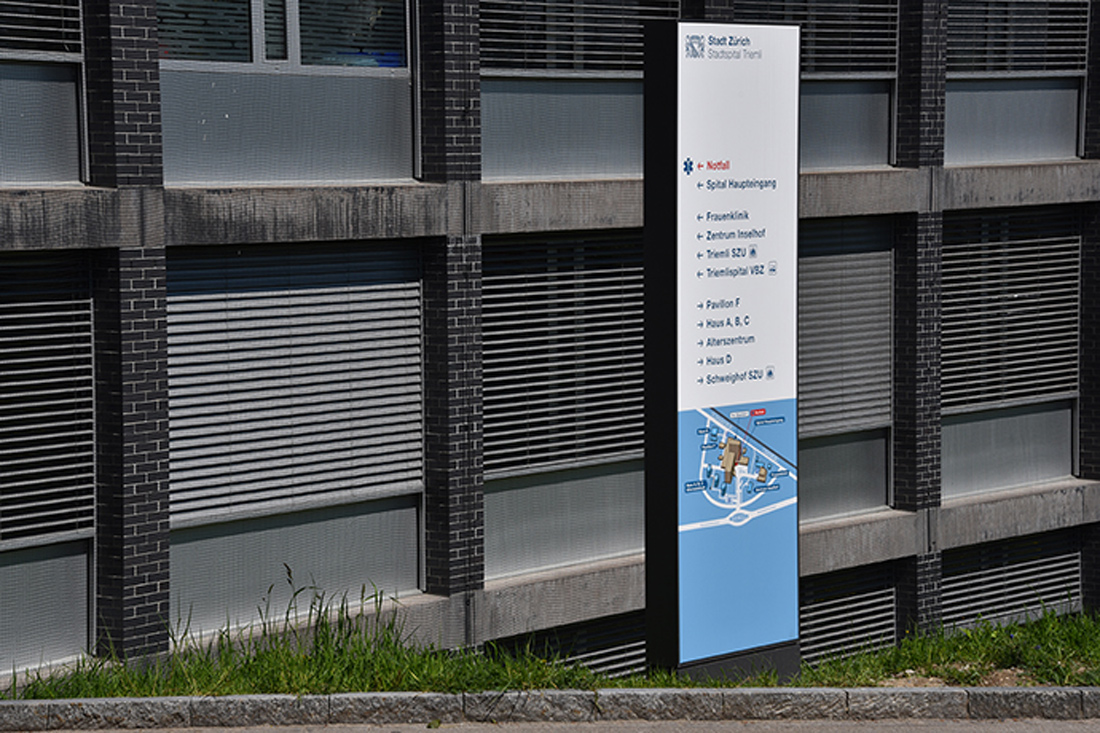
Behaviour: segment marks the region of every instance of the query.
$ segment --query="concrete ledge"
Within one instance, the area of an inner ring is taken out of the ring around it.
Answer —
[[[917,513],[883,508],[879,511],[847,517],[807,522],[800,526],[799,539],[800,573],[802,577],[922,554],[924,550],[924,536],[921,518]]]
[[[330,702],[328,696],[257,695],[253,696],[199,697],[192,701],[190,709],[192,727],[232,727],[246,725],[324,725],[329,717]]]
[[[969,690],[970,719],[1036,718],[1064,720],[1069,719],[1079,719],[1083,717],[1082,690],[1077,688],[978,688]]]
[[[159,189],[134,188],[130,189],[88,188],[0,189],[0,228],[4,233],[0,250],[103,248],[139,245],[140,232],[134,227],[141,221],[159,230],[161,226],[163,192]]]
[[[595,698],[591,692],[564,690],[540,690],[520,692],[488,692],[464,694],[464,712],[466,721],[499,723],[506,722],[588,722],[593,719]]]
[[[365,724],[376,725],[418,723],[426,724],[434,720],[444,723],[456,723],[465,721],[462,696],[449,694],[420,692],[396,692],[392,693],[371,693],[367,694],[353,693],[331,695],[328,724]]]
[[[447,231],[449,210],[452,206],[446,186],[410,182],[406,184],[293,188],[266,187],[244,188],[167,188],[163,190],[165,239],[167,245],[236,244],[260,242],[291,242],[402,238],[444,235]]]
[[[848,708],[846,690],[827,688],[736,688],[724,691],[724,718],[728,720],[813,719],[844,719]]]
[[[848,690],[848,717],[861,720],[902,718],[907,719],[964,719],[969,717],[967,691],[958,688],[863,688]]]
[[[943,172],[942,205],[945,210],[1028,205],[1041,205],[1088,202],[1100,199],[1100,163],[1094,160],[1070,160],[1060,162],[1001,165],[946,167]]]
[[[877,169],[802,173],[800,177],[800,192],[799,217],[806,218],[887,214],[901,212],[929,211],[932,206],[932,171],[925,169],[889,168],[884,166]]]
[[[596,716],[600,720],[723,720],[724,704],[724,691],[719,689],[608,689],[598,691],[596,698]]]
[[[421,692],[365,693],[308,696],[268,695],[187,698],[129,698],[35,701],[0,701],[0,731],[93,730],[353,724],[379,725],[478,722],[581,722],[621,720],[759,720],[996,719],[1023,718],[1065,720],[1100,718],[1100,688],[1033,687],[1029,688],[755,688],[548,690],[451,694]]]
[[[487,182],[481,184],[479,191],[480,226],[486,234],[640,227],[643,222],[643,183],[640,178],[581,181]]]
[[[941,550],[1083,525],[1098,520],[1097,509],[1100,505],[1100,482],[1077,479],[1069,479],[1015,489],[977,494],[944,500],[938,511],[939,536],[938,543]]]

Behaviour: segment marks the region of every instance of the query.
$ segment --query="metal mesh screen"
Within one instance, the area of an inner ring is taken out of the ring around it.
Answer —
[[[945,215],[943,252],[942,395],[944,410],[956,411],[1070,397],[1077,393],[1081,239],[1074,210],[1068,208],[1043,211],[1004,211],[976,214]]]
[[[240,514],[255,515],[420,490],[422,483],[422,403],[419,270],[416,251],[378,247],[265,247],[261,250],[190,250],[170,255],[168,275],[168,345],[171,508],[173,524],[213,521]]]
[[[636,232],[487,240],[483,250],[484,445],[486,474],[492,477],[543,470],[556,466],[606,462],[641,456],[643,431],[643,275],[641,235]]]
[[[641,71],[643,52],[643,24],[647,19],[678,18],[679,6],[678,0],[539,0],[520,2],[513,0],[480,0],[480,51],[482,67],[488,69],[584,70],[605,71]]]
[[[59,534],[93,528],[95,483],[93,336],[92,306],[86,258],[44,254],[40,255],[6,255],[0,268],[0,489],[0,546],[9,540],[45,542]]]
[[[975,623],[981,619],[997,622],[1034,618],[1047,610],[1060,613],[1081,610],[1081,565],[1080,538],[1076,531],[1068,530],[949,550],[943,553],[942,609],[944,626],[957,626]]]
[[[354,614],[361,599],[370,611],[375,590],[385,598],[399,598],[416,591],[419,565],[418,496],[406,496],[233,522],[176,529],[171,532],[169,622],[174,631],[188,628],[195,635],[259,621],[263,613],[267,620],[284,619],[288,613],[304,622],[314,591],[321,593],[335,605],[346,599]],[[295,605],[294,591],[300,591]]]
[[[82,53],[82,32],[80,10],[80,0],[0,0],[0,49],[73,54]]]
[[[801,69],[804,74],[849,74],[856,73],[891,76],[897,71],[898,0],[739,0],[732,5],[736,21],[766,24],[795,24],[801,26]]]
[[[804,437],[886,426],[891,422],[892,356],[892,229],[888,220],[872,219],[837,220],[804,221],[800,226],[798,303],[799,307],[798,350],[799,436]]]
[[[1061,73],[1084,74],[1086,67],[1089,3],[1085,0],[949,0],[948,5],[947,49],[947,71],[954,74],[1027,73]]]

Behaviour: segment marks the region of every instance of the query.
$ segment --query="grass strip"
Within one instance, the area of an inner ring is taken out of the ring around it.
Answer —
[[[382,613],[382,595],[363,593],[358,603],[349,603],[345,596],[335,603],[313,587],[296,589],[282,618],[273,618],[261,609],[261,623],[236,633],[225,628],[208,641],[182,633],[173,638],[175,651],[161,658],[128,664],[113,655],[84,658],[67,670],[46,673],[32,672],[14,680],[4,697],[30,699],[261,694],[322,694],[364,691],[431,691],[453,693],[489,690],[590,689],[618,687],[778,686],[779,682],[773,672],[740,679],[691,679],[662,669],[615,679],[525,650],[507,654],[494,648],[447,650],[411,644],[398,613]],[[1049,611],[1030,623],[1001,625],[983,622],[967,630],[907,636],[896,646],[805,665],[789,685],[841,687],[874,686],[919,680],[927,684],[967,685],[1010,684],[1090,686],[1100,684],[1100,615],[1088,613],[1059,616]]]

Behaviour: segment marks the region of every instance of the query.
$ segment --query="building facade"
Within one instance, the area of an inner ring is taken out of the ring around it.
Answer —
[[[802,27],[799,341],[801,634],[806,658],[897,639],[908,630],[1096,605],[1100,532],[1100,378],[1095,365],[1100,268],[1100,4],[1089,0],[530,0],[0,0],[0,669],[25,668],[111,647],[131,656],[164,651],[180,630],[202,633],[256,621],[259,608],[283,609],[294,587],[397,597],[417,638],[446,647],[538,634],[568,648],[642,659],[645,598],[642,283],[642,23],[646,18],[796,24]]]

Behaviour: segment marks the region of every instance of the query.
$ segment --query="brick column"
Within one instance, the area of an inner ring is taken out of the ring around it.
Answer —
[[[163,248],[116,249],[100,254],[94,271],[96,312],[97,486],[96,643],[100,654],[110,649],[127,658],[166,651],[168,646],[168,576],[169,560],[167,454],[167,390],[165,332],[165,260]]]
[[[427,181],[474,181],[480,178],[481,123],[480,108],[479,7],[477,0],[426,0],[419,5],[420,54],[421,144],[422,178]]]
[[[1082,594],[1082,598],[1085,609],[1095,611],[1100,608],[1100,524],[1084,525],[1081,529]]]
[[[1091,159],[1100,158],[1100,0],[1091,0],[1089,4],[1088,44],[1087,53],[1087,71],[1085,79],[1084,101],[1085,107],[1083,157]]]
[[[426,416],[426,480],[425,501],[426,591],[448,595],[482,587],[484,576],[484,537],[482,421],[481,258],[481,244],[479,236],[453,237],[428,246],[424,264],[424,277]]]
[[[941,300],[942,212],[914,214],[899,218],[895,247],[894,419],[893,434],[894,471],[894,507],[913,511],[939,507],[941,495],[941,436],[940,405]]]
[[[943,165],[946,68],[946,0],[900,0],[899,15],[899,45],[897,91],[897,141],[896,158],[898,166],[913,167]]]
[[[937,552],[906,559],[899,564],[899,575],[897,587],[898,629],[898,640],[903,639],[906,633],[917,633],[933,631],[939,628],[942,622],[942,554]]]
[[[84,0],[86,87],[88,130],[89,184],[119,189],[120,229],[115,236],[118,249],[100,254],[95,272],[96,308],[97,464],[96,648],[129,657],[165,652],[168,646],[168,558],[167,405],[165,307],[165,267],[159,79],[155,0]]]
[[[1082,206],[1081,299],[1079,349],[1078,445],[1079,453],[1079,477],[1090,479],[1100,479],[1100,204],[1093,203]]]
[[[425,587],[428,592],[449,595],[482,588],[484,576],[484,515],[482,449],[481,238],[470,218],[470,201],[481,175],[479,13],[478,0],[428,0],[420,6],[422,176],[425,181],[448,183],[450,213],[447,237],[426,243],[424,261],[425,363],[426,398],[425,423]],[[467,612],[467,628],[473,620]]]
[[[86,91],[88,115],[89,181],[92,185],[110,187],[162,184],[162,168],[159,75],[155,0],[84,0]]]

